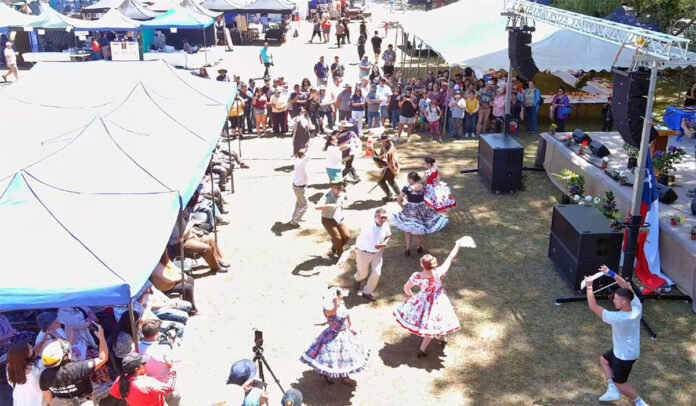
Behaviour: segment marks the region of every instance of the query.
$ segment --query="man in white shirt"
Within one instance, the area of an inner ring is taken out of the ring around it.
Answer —
[[[374,211],[374,216],[365,227],[363,227],[356,241],[356,261],[357,271],[354,277],[355,280],[354,289],[360,292],[362,280],[368,279],[362,291],[364,297],[371,301],[376,301],[373,293],[378,283],[380,277],[383,260],[382,256],[383,250],[391,239],[391,233],[390,228],[387,222],[387,216],[385,208],[379,208]]]
[[[379,84],[377,87],[377,95],[381,102],[380,105],[381,122],[381,126],[384,127],[386,119],[388,115],[387,103],[389,98],[392,94],[392,90],[387,84],[386,77],[380,77]]]
[[[598,305],[593,293],[593,282],[591,277],[586,277],[585,281],[587,288],[587,300],[590,309],[606,323],[612,325],[612,334],[613,348],[601,356],[600,360],[603,371],[607,379],[608,387],[606,393],[599,398],[600,401],[611,402],[619,400],[622,394],[632,400],[638,406],[648,406],[646,402],[639,396],[634,388],[627,380],[634,363],[640,355],[640,323],[642,315],[642,304],[633,291],[629,283],[621,276],[609,269],[605,264],[598,269],[615,280],[620,287],[613,295],[613,302],[617,312],[607,310]]]
[[[143,360],[147,359],[145,366],[145,374],[164,383],[168,383],[170,369],[174,362],[176,361],[171,343],[164,341],[160,341],[161,321],[156,319],[145,320],[142,326],[143,339],[139,341],[138,348],[138,353],[143,355]],[[178,406],[181,401],[181,397],[176,389],[172,393],[165,395],[165,400],[168,406]]]
[[[309,158],[306,154],[306,149],[300,149],[294,159],[293,163],[294,169],[292,173],[293,182],[292,187],[296,197],[296,203],[290,224],[295,227],[299,227],[299,223],[308,208],[307,201],[305,194],[307,182],[307,177],[306,166]]]
[[[18,76],[17,59],[18,52],[14,51],[12,42],[8,41],[5,45],[4,54],[5,62],[9,70],[5,75],[2,75],[3,80],[6,82],[7,80],[7,76],[11,74],[15,75],[15,80],[18,80]]]

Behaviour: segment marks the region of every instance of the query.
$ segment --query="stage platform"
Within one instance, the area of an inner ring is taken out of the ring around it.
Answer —
[[[693,298],[696,291],[696,241],[690,239],[690,227],[696,224],[696,217],[691,214],[690,204],[692,199],[687,196],[687,190],[696,188],[696,164],[694,154],[695,141],[684,137],[680,142],[674,137],[669,137],[669,144],[684,148],[687,154],[677,167],[675,184],[671,186],[678,195],[678,199],[671,206],[660,202],[660,254],[662,271],[675,282],[680,290]],[[561,140],[566,133],[544,133],[540,135],[546,142],[545,155],[543,164],[549,178],[561,191],[565,191],[565,182],[552,175],[561,173],[565,168],[585,177],[585,194],[604,197],[606,191],[611,190],[615,195],[617,207],[625,216],[628,212],[632,196],[632,186],[622,186],[611,178],[601,167],[601,160],[587,149],[585,155],[577,155],[578,146],[574,143],[569,149]],[[622,147],[624,139],[616,132],[590,132],[590,137],[603,143],[611,152],[608,170],[627,171],[626,165],[628,158]],[[670,217],[681,213],[687,221],[678,226],[670,226]],[[696,301],[691,305],[696,313]]]

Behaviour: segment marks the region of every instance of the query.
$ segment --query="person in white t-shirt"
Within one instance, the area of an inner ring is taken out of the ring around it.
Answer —
[[[362,280],[368,279],[362,291],[362,296],[371,301],[376,300],[373,294],[381,275],[383,249],[387,246],[392,237],[389,225],[387,221],[388,217],[385,208],[377,208],[374,213],[374,217],[362,228],[360,233],[356,240],[356,263],[357,271],[354,276],[355,281],[354,288],[356,292],[360,291]]]
[[[19,53],[14,51],[12,42],[8,41],[5,45],[4,54],[5,62],[9,70],[5,75],[2,75],[3,80],[7,82],[7,77],[11,74],[15,75],[15,80],[18,80],[17,55],[18,57]]]
[[[612,334],[613,348],[602,355],[600,359],[602,368],[608,383],[607,391],[599,398],[600,401],[611,402],[619,400],[622,394],[632,400],[638,406],[649,406],[639,395],[634,388],[628,381],[628,377],[635,362],[640,354],[640,323],[642,315],[642,305],[639,299],[635,294],[630,285],[623,277],[610,270],[606,265],[602,265],[599,270],[615,280],[620,287],[613,295],[613,304],[618,311],[610,311],[598,305],[593,292],[593,282],[591,277],[586,277],[585,281],[587,288],[587,301],[590,309],[606,323],[612,325]]]
[[[306,149],[300,149],[294,159],[292,176],[293,182],[292,187],[296,197],[296,203],[290,224],[295,227],[298,227],[300,222],[308,207],[307,200],[305,194],[308,179],[306,168],[309,158],[306,154]]]
[[[381,101],[380,108],[381,126],[384,127],[386,119],[389,113],[387,104],[391,95],[393,94],[391,88],[387,85],[387,81],[385,77],[380,77],[379,81],[379,85],[377,87],[377,93],[378,97]]]

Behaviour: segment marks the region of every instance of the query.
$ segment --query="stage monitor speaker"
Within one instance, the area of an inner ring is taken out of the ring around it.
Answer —
[[[529,45],[532,40],[532,33],[524,31],[519,28],[515,28],[509,31],[508,45],[509,57],[512,69],[519,74],[520,77],[525,80],[531,80],[539,70],[534,61],[532,55],[532,51]]]
[[[620,259],[623,236],[621,232],[613,231],[609,226],[609,221],[596,207],[588,205],[557,205],[553,209],[549,247],[549,257],[556,268],[573,289],[579,290],[580,284],[584,277],[595,273],[603,263],[612,269],[618,269]]]
[[[626,68],[613,68],[612,112],[617,130],[621,135],[625,142],[636,147],[639,147],[642,134],[643,120],[645,112],[647,101],[646,97],[649,91],[650,71],[646,69],[640,68],[638,70],[630,71]],[[651,143],[657,136],[657,131],[651,126],[650,135]]]
[[[693,198],[691,202],[690,209],[691,207],[692,215],[696,215],[696,198]]]
[[[522,185],[523,147],[514,138],[509,135],[503,134],[486,134],[481,136],[479,141],[478,162],[477,172],[491,191],[504,192],[509,192],[520,190]]]
[[[663,203],[670,204],[674,203],[677,200],[678,196],[674,190],[674,189],[668,186],[662,185],[664,184],[657,183],[658,195],[658,200]]]
[[[592,138],[586,133],[582,130],[580,129],[575,129],[572,134],[573,141],[580,145],[583,141],[587,141],[588,143],[592,142]]]
[[[602,158],[611,154],[611,153],[607,147],[605,146],[600,142],[595,139],[590,142],[589,145],[591,152],[600,158]]]

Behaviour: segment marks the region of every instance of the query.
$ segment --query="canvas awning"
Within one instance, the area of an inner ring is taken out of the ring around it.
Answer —
[[[241,10],[249,2],[245,0],[206,0],[200,5],[210,10],[233,12]]]
[[[149,29],[167,29],[171,28],[184,29],[203,29],[213,24],[214,20],[209,16],[189,10],[180,6],[175,6],[161,16],[149,21],[142,22],[142,28]]]
[[[59,29],[64,30],[71,27],[80,27],[85,25],[87,21],[71,17],[64,15],[47,5],[42,5],[42,9],[41,14],[38,15],[38,21],[29,25],[33,28],[50,29]]]
[[[185,8],[196,13],[203,14],[215,19],[224,13],[213,11],[202,6],[193,0],[184,0],[181,5],[181,6]]]
[[[100,19],[87,21],[82,27],[74,27],[76,31],[140,31],[140,22],[129,18],[122,14],[117,8],[108,10]]]
[[[63,190],[38,181],[25,172],[17,172],[0,193],[0,228],[13,231],[0,238],[4,250],[13,254],[5,256],[0,277],[0,311],[81,305],[90,306],[127,305],[138,295],[161,256],[178,214],[179,200],[175,192],[136,194],[89,194]],[[147,232],[133,232],[136,227]],[[26,258],[31,258],[29,266]]]
[[[240,12],[247,13],[262,13],[260,14],[269,13],[275,13],[286,14],[291,13],[294,7],[294,4],[280,0],[256,0],[252,2],[247,4],[242,8]]]
[[[10,7],[5,4],[0,2],[0,28],[13,27],[29,27],[33,24],[40,20],[37,16],[24,14]]]
[[[125,0],[100,0],[92,4],[82,8],[86,12],[105,12],[111,9],[118,8],[123,4]]]
[[[125,16],[132,19],[137,20],[148,20],[162,15],[162,12],[155,11],[144,7],[141,3],[136,0],[125,0],[122,5],[118,7],[118,11],[119,11]]]

